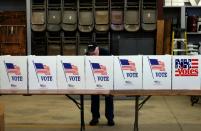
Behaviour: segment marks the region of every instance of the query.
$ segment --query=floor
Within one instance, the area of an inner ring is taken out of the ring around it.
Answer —
[[[5,117],[6,127],[6,131],[80,131],[80,114],[79,110],[72,101],[68,100],[66,96],[46,95],[41,96],[37,95],[29,96],[2,95],[0,98],[0,103],[4,103],[6,108]],[[142,131],[201,131],[201,103],[196,104],[191,107],[190,96],[167,96],[161,97],[157,97],[152,97],[144,106],[140,111],[139,116],[139,130]],[[115,106],[115,127],[108,127],[106,124],[107,122],[104,116],[104,100],[101,101],[101,114],[100,124],[97,126],[89,126],[88,124],[91,118],[90,107],[90,101],[85,99],[85,115],[86,131],[133,131],[134,115],[134,108],[135,103],[134,98],[130,98],[130,100],[115,100],[114,104]]]

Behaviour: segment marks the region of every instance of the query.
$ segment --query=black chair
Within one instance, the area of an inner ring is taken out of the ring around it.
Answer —
[[[77,55],[77,33],[76,31],[74,32],[64,32],[62,38],[62,55]]]
[[[79,32],[78,35],[78,55],[85,55],[87,51],[87,47],[90,42],[93,41],[93,34],[91,33],[85,33]]]
[[[46,32],[32,32],[31,38],[32,42],[31,42],[32,44],[31,45],[32,55],[41,55],[39,56],[43,55],[47,55],[47,47],[46,36]]]
[[[59,32],[47,32],[47,55],[61,55],[62,53],[61,46],[62,48],[62,42],[61,33]]]
[[[94,41],[96,41],[96,43],[98,46],[108,50],[109,52],[110,50],[110,32],[95,32],[94,35]]]

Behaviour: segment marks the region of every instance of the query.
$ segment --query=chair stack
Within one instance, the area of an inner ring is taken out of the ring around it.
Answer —
[[[47,55],[47,43],[46,36],[46,32],[32,32],[32,36],[31,34],[32,40],[32,45],[31,43],[32,50],[32,54],[37,55]]]
[[[156,19],[157,15],[156,0],[32,0],[32,11],[31,15],[32,41],[32,54],[35,55],[78,55],[85,54],[86,49],[86,45],[93,40],[95,41],[100,38],[108,39],[111,35],[110,34],[114,32],[130,32],[132,33],[140,31],[147,32],[155,31],[156,27]],[[105,47],[110,47],[110,42],[102,42],[106,44],[101,44],[101,39],[100,44]]]
[[[101,47],[105,49],[110,50],[110,32],[97,32],[95,33],[94,34],[94,39],[96,42],[98,46],[99,44],[99,47]]]
[[[61,27],[61,25],[60,27],[62,15],[61,8],[61,4],[62,6],[61,0],[48,0],[47,7],[47,38],[47,54],[50,55],[56,55],[61,54],[61,32],[60,34]]]
[[[31,37],[32,45],[31,43],[32,49],[32,54],[37,55],[45,55],[47,54],[47,50],[46,33],[46,29],[47,25],[46,18],[46,8],[47,10],[46,4],[46,0],[32,0],[32,4],[31,9],[32,9],[31,16],[31,23],[32,33]]]
[[[77,55],[77,44],[78,40],[76,39],[78,39],[77,34],[77,32],[64,32],[62,38],[62,44],[63,44],[62,48],[63,46],[62,51],[62,55]]]
[[[90,42],[94,40],[93,35],[92,33],[79,33],[78,36],[78,55],[85,55],[87,50],[87,47]]]

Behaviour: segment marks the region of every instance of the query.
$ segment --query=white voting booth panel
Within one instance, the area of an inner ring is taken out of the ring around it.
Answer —
[[[31,93],[31,90],[57,90],[57,85],[56,68],[56,56],[29,56],[28,59],[28,67],[29,75],[28,73],[29,81],[29,90]]]
[[[13,91],[22,90],[27,91],[27,57],[25,56],[1,56],[0,63],[0,74],[1,88],[0,88],[2,92],[7,90],[8,91]]]
[[[142,56],[114,56],[114,90],[131,90],[142,89]]]
[[[192,6],[200,6],[201,4],[201,0],[189,0],[189,1]]]
[[[199,72],[200,64],[200,56],[173,56],[172,63],[172,89],[175,90],[200,90],[200,70]]]
[[[57,77],[58,89],[84,89],[85,87],[85,80],[84,63],[84,56],[58,56],[57,59]]]
[[[85,66],[86,84],[86,89],[99,90],[113,90],[113,56],[86,56],[85,61]]]
[[[150,56],[143,56],[143,89],[148,90],[153,90],[151,89],[158,90],[171,90],[171,56],[169,55],[155,55]]]

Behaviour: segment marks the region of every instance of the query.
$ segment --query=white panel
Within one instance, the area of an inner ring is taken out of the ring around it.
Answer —
[[[156,55],[154,56],[143,56],[143,89],[148,90],[152,89],[157,90],[171,90],[171,56],[169,55]]]
[[[142,56],[115,56],[114,59],[114,90],[131,90],[142,89]]]
[[[189,0],[192,6],[198,6],[200,2],[200,0]]]
[[[173,90],[177,89],[192,90],[199,90],[200,88],[200,74],[199,69],[200,65],[199,61],[199,56],[173,56],[172,62],[173,66],[172,71],[172,78]]]
[[[29,90],[57,90],[57,86],[56,81],[57,81],[56,72],[56,56],[29,56],[28,59],[29,82]]]
[[[85,87],[85,80],[84,63],[84,56],[58,56],[57,59],[57,67],[58,89],[84,89]]]
[[[2,56],[0,62],[0,69],[1,75],[0,73],[1,89],[4,90],[27,90],[27,57],[25,56]]]
[[[112,90],[113,88],[113,56],[86,56],[85,62],[86,80],[86,89],[104,90]]]

